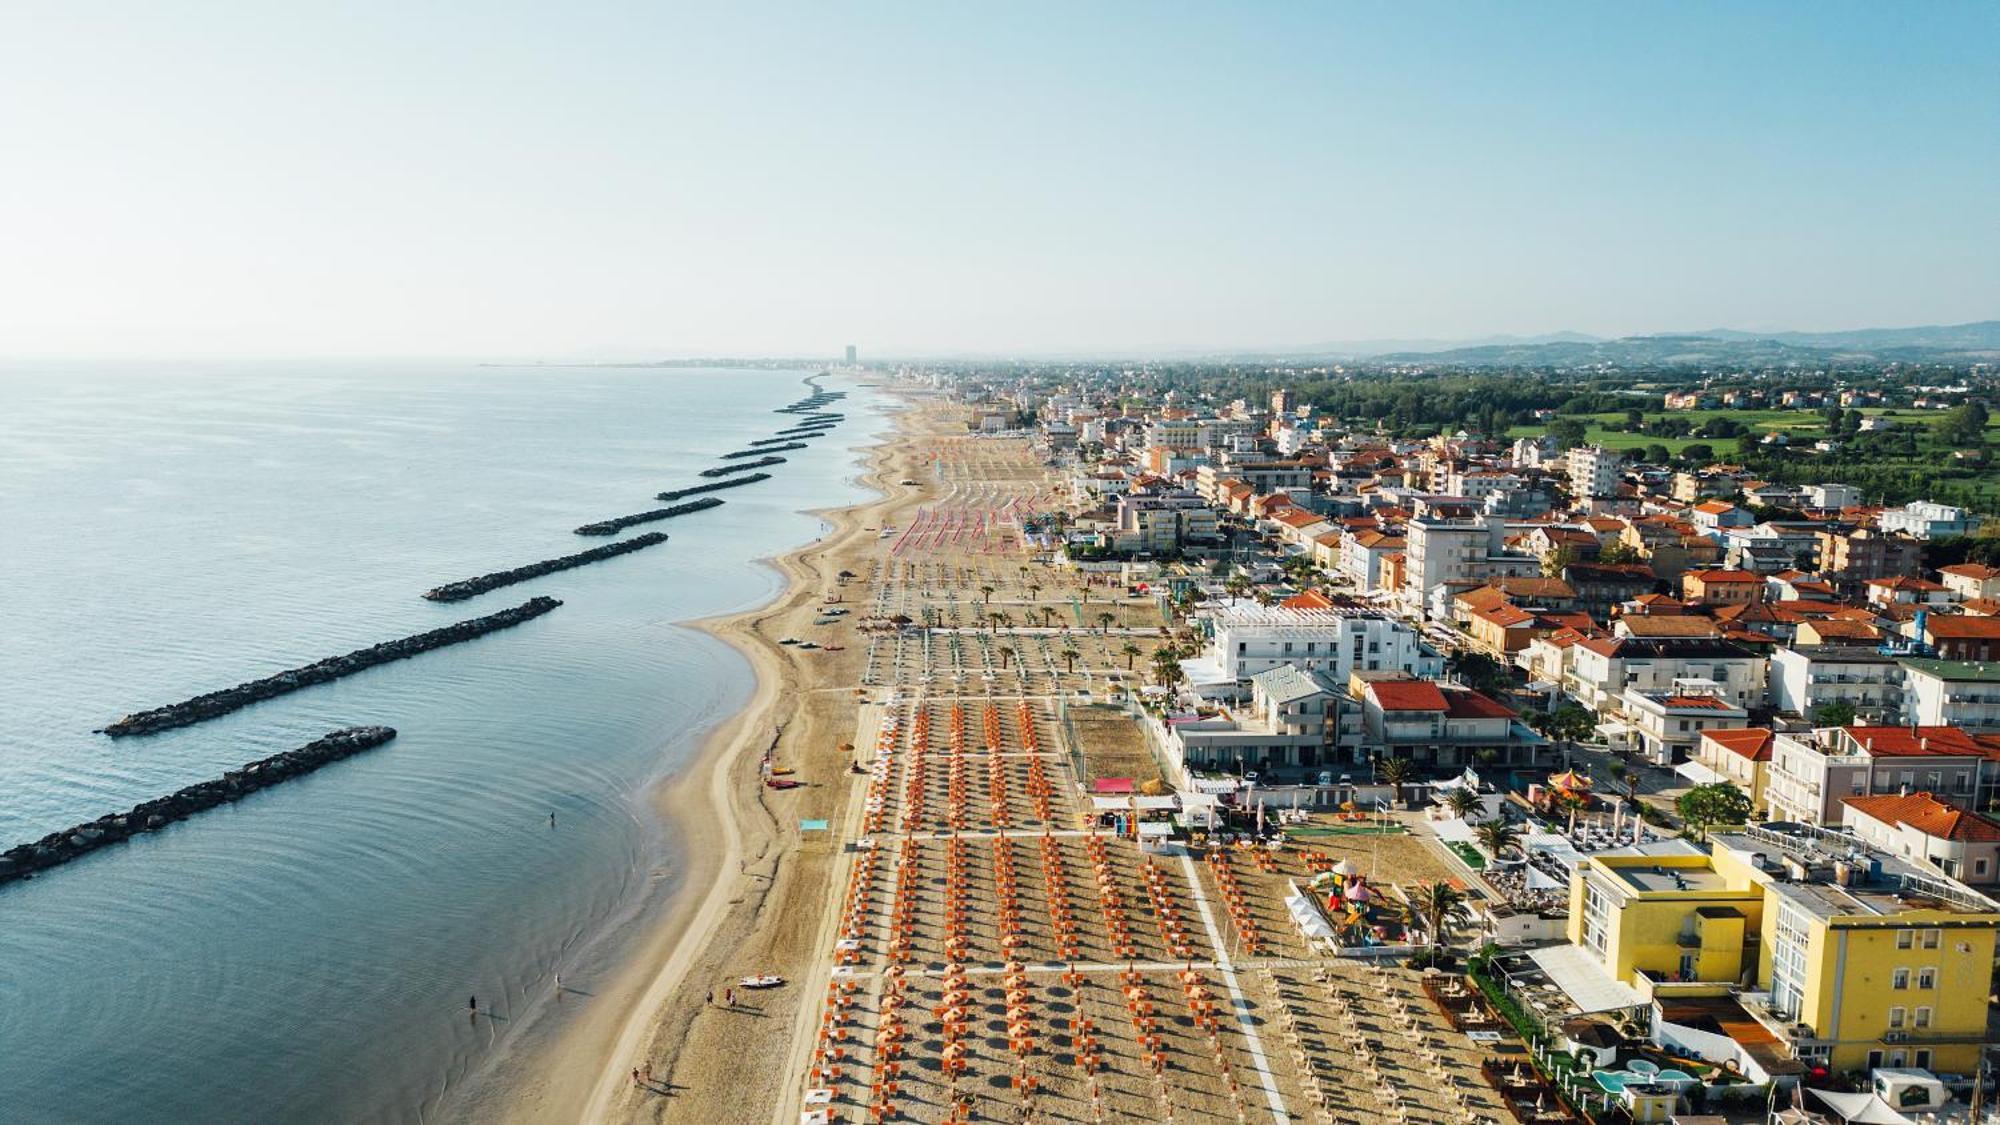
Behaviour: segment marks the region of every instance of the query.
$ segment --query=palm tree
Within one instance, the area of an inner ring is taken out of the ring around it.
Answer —
[[[1012,659],[1016,654],[1016,650],[1011,646],[1000,646],[998,650],[1000,656],[1002,660],[1002,666],[1003,670],[1008,668]]]
[[[1475,835],[1481,846],[1497,859],[1504,852],[1517,848],[1524,833],[1520,825],[1502,820],[1496,820],[1480,824],[1475,829]]]
[[[1128,670],[1132,669],[1137,656],[1141,655],[1142,651],[1136,644],[1129,642],[1124,645],[1120,651],[1126,657]]]
[[[1036,611],[1041,615],[1044,629],[1049,626],[1049,621],[1052,616],[1056,612],[1053,607],[1043,606]]]
[[[1171,688],[1183,677],[1179,662],[1172,650],[1165,648],[1154,651],[1153,660],[1155,678],[1161,686]]]
[[[1096,617],[1100,627],[1100,632],[1104,634],[1108,634],[1108,629],[1116,620],[1115,614],[1108,612],[1100,612]]]
[[[995,612],[988,615],[988,620],[990,628],[990,633],[997,635],[998,628],[1009,620],[1007,614],[1000,612]]]
[[[1460,819],[1469,818],[1472,813],[1481,807],[1479,795],[1469,788],[1461,786],[1453,788],[1445,797],[1444,804]]]
[[[1075,660],[1081,656],[1081,653],[1073,647],[1064,647],[1059,654],[1065,659],[1066,665],[1066,670],[1073,670]]]
[[[991,597],[996,590],[995,586],[989,585],[981,585],[979,589],[982,595],[982,605],[989,604]]]
[[[1394,789],[1396,802],[1401,803],[1403,799],[1403,786],[1415,778],[1416,770],[1414,763],[1407,759],[1390,757],[1379,762],[1375,772],[1378,781],[1392,785]]]
[[[1465,893],[1440,880],[1415,884],[1410,895],[1411,906],[1427,936],[1430,947],[1434,950],[1446,942],[1449,929],[1465,919],[1468,909]]]

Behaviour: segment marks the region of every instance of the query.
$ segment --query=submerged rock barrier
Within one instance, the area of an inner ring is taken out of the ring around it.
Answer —
[[[670,507],[656,509],[580,526],[574,529],[574,534],[586,536],[611,535],[627,527],[670,518],[719,506],[725,502],[720,498],[709,497]]]
[[[251,762],[218,778],[190,785],[164,797],[140,803],[125,813],[110,814],[0,852],[0,884],[53,868],[98,849],[121,842],[311,772],[392,740],[398,732],[387,726],[361,726],[337,730],[303,746]]]
[[[808,444],[801,442],[790,442],[763,448],[759,448],[754,445],[750,448],[731,452],[721,455],[721,459],[728,460],[786,451],[809,448]]]
[[[694,495],[747,485],[770,479],[770,474],[759,472],[744,476],[698,485],[660,492],[656,496],[657,500],[671,501]]]
[[[748,443],[751,447],[758,447],[782,444],[795,442],[799,439],[818,436],[825,431],[812,431],[812,432],[796,434],[792,436],[776,436],[768,438],[754,440]],[[805,448],[802,444],[798,448]],[[788,444],[786,448],[792,448]]]
[[[747,461],[740,464],[722,466],[702,471],[699,475],[705,477],[720,477],[786,462],[786,458],[779,456],[768,456],[754,461]]]
[[[800,426],[775,432],[774,438],[788,440],[821,436],[832,431],[832,426]]]
[[[575,568],[665,542],[668,537],[663,533],[653,532],[574,554],[546,560],[503,571],[490,573],[442,585],[425,592],[422,596],[429,600],[443,602],[460,601],[508,585],[564,570]]]
[[[538,597],[513,608],[318,661],[308,665],[195,697],[180,703],[129,714],[102,728],[100,732],[115,737],[144,734],[193,724],[215,718],[254,703],[353,674],[360,671],[472,639],[531,620],[563,604],[552,597]]]

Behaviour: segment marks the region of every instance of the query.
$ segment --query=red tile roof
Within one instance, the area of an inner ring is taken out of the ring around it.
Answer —
[[[1435,683],[1422,680],[1374,682],[1367,689],[1374,697],[1379,707],[1386,711],[1445,711],[1448,707],[1443,693]]]
[[[2000,618],[1964,615],[1932,615],[1927,619],[1926,626],[1931,637],[1943,639],[2000,639]]]
[[[1917,792],[1904,795],[1880,795],[1843,798],[1843,803],[1848,807],[1885,823],[1907,825],[1933,838],[1967,842],[2000,842],[2000,824],[1976,813],[1941,800],[1926,792]]]
[[[1770,760],[1776,733],[1769,728],[1726,728],[1705,730],[1702,734],[1704,741],[1712,741],[1724,750],[1754,762]]]
[[[1459,688],[1443,692],[1447,707],[1448,718],[1468,719],[1473,718],[1513,718],[1516,714],[1513,710],[1475,690]]]
[[[1960,728],[1949,726],[1866,726],[1856,725],[1845,728],[1845,733],[1853,742],[1877,756],[1913,756],[1926,755],[1983,756],[1986,752],[1980,744]]]

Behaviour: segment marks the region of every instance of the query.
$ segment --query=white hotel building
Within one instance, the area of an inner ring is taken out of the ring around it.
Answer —
[[[1251,676],[1287,664],[1318,674],[1343,687],[1354,671],[1398,670],[1423,678],[1442,676],[1444,659],[1404,622],[1373,610],[1350,608],[1304,610],[1239,603],[1222,609],[1211,617],[1212,639],[1201,655],[1181,663],[1190,687],[1206,699],[1240,699],[1248,694]]]

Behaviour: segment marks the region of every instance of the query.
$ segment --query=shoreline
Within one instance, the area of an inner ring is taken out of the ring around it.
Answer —
[[[854,447],[866,456],[856,481],[875,495],[844,507],[806,511],[826,524],[819,536],[782,555],[757,561],[776,570],[785,582],[774,597],[747,610],[683,623],[728,645],[750,665],[756,685],[750,700],[703,736],[700,748],[684,767],[648,787],[645,799],[667,830],[679,863],[674,890],[646,913],[632,947],[600,985],[592,1008],[523,1061],[524,1073],[500,1083],[504,1118],[517,1121],[644,1120],[682,1106],[686,1087],[647,1097],[634,1090],[628,1075],[633,1068],[651,1062],[657,1083],[667,1084],[685,1047],[686,1027],[711,1009],[703,994],[735,978],[716,974],[716,964],[748,943],[715,940],[724,931],[743,930],[745,939],[770,931],[762,910],[800,850],[794,814],[809,802],[790,798],[812,791],[844,803],[846,778],[804,766],[814,745],[823,752],[852,735],[852,726],[832,732],[811,695],[833,693],[826,680],[860,681],[839,671],[865,657],[866,644],[834,654],[821,650],[799,653],[777,644],[778,626],[819,606],[822,582],[839,587],[828,555],[875,539],[862,531],[905,498],[893,493],[892,461],[906,448],[908,400],[887,391],[903,407],[888,417],[892,428],[871,444]],[[761,781],[759,761],[768,748],[806,776],[825,774],[808,789],[781,794],[776,809]]]

